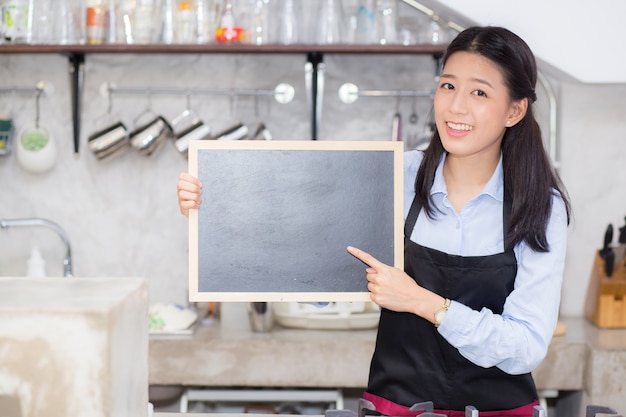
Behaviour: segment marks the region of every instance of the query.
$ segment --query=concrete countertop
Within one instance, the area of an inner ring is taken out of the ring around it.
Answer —
[[[193,335],[175,336],[153,335],[150,339],[149,382],[154,385],[240,386],[319,387],[362,388],[366,386],[370,361],[374,348],[376,330],[311,330],[289,329],[278,326],[268,333],[255,333],[245,329],[223,329],[217,324],[209,327],[198,326]],[[582,319],[563,319],[567,327],[567,334],[553,338],[547,357],[534,373],[538,389],[579,390],[583,388],[584,368],[588,352],[587,346],[605,349],[626,349],[626,341],[620,341],[617,333],[601,331]]]
[[[374,349],[376,330],[311,330],[289,329],[278,326],[268,333],[255,333],[247,329],[225,329],[215,324],[209,327],[199,326],[192,335],[178,336],[155,335],[150,337],[149,379],[150,385],[174,385],[216,387],[245,387],[364,388],[367,382],[370,360]],[[600,329],[583,318],[561,318],[567,329],[565,334],[553,338],[546,358],[533,373],[538,390],[583,391],[583,404],[600,404],[626,410],[626,336],[626,329]]]
[[[288,387],[327,387],[360,388],[365,386],[369,370],[369,363],[374,347],[376,330],[352,330],[348,331],[326,330],[309,330],[289,329],[277,326],[269,333],[255,333],[246,329],[223,329],[218,324],[211,327],[198,326],[193,335],[181,336],[152,335],[150,339],[149,380],[151,385],[180,385],[226,387],[254,387],[265,386]]]

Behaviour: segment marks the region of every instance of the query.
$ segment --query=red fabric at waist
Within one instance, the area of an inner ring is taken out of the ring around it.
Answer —
[[[376,411],[387,416],[412,417],[423,413],[422,411],[418,412],[411,412],[408,407],[402,406],[385,399],[369,393],[365,391],[363,398],[373,403],[376,408]],[[538,400],[531,403],[511,410],[493,411],[484,411],[478,410],[481,417],[533,417],[533,407],[539,405]],[[465,411],[460,411],[442,410],[434,409],[435,413],[443,414],[449,417],[465,417]]]

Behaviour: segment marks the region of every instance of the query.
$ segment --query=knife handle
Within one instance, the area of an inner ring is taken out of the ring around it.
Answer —
[[[612,249],[608,249],[605,253],[603,257],[605,264],[604,266],[605,272],[607,278],[611,278],[613,271],[615,259],[615,254]]]
[[[613,225],[609,224],[605,232],[603,250],[608,250],[611,243],[613,239]]]
[[[626,244],[626,223],[624,226],[618,229],[619,231],[618,242],[622,244]],[[626,218],[625,216],[625,220],[626,222]]]

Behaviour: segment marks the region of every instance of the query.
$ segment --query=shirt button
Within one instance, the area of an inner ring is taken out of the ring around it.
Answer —
[[[461,225],[460,221],[457,221],[456,225],[456,229],[460,229]]]

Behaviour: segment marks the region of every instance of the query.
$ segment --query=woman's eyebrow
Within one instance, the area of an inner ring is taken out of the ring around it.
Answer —
[[[471,81],[485,85],[493,89],[494,88],[492,84],[486,80],[485,79],[477,78],[471,78]],[[452,74],[446,73],[440,74],[440,78],[453,79],[459,78]]]

